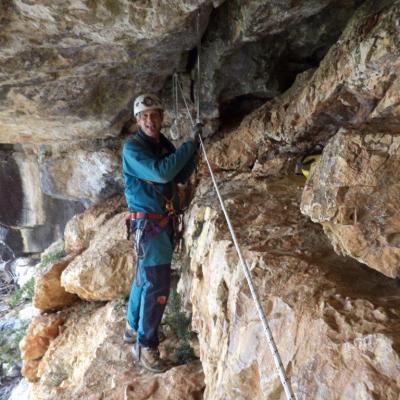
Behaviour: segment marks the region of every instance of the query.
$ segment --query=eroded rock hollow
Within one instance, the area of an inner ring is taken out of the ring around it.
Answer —
[[[303,0],[282,2],[221,0],[176,1],[83,0],[62,2],[9,0],[0,4],[0,237],[1,261],[42,252],[56,239],[64,239],[66,255],[37,272],[34,304],[43,313],[32,322],[21,345],[24,362],[23,373],[31,382],[31,399],[132,399],[285,400],[285,394],[203,157],[190,184],[184,190],[187,196],[184,239],[174,262],[181,299],[197,336],[191,340],[198,359],[154,377],[133,364],[129,347],[122,342],[126,298],[133,278],[136,253],[125,236],[124,220],[127,214],[120,163],[121,143],[137,129],[131,111],[133,98],[143,92],[158,92],[165,106],[164,133],[179,144],[191,130],[182,99],[173,99],[173,75],[178,72],[192,113],[198,94],[204,127],[205,147],[277,345],[285,371],[298,400],[397,400],[400,392],[400,206],[400,1],[344,0]],[[168,358],[176,342],[170,335],[160,351]],[[201,46],[200,81],[196,64],[199,42]]]

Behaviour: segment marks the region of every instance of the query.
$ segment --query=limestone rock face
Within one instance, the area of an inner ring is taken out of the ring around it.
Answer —
[[[55,154],[50,157],[42,157],[40,165],[41,169],[41,187],[43,192],[54,197],[62,198],[72,200],[79,200],[87,204],[93,204],[113,193],[122,191],[122,178],[120,169],[121,159],[119,152],[117,153],[108,148],[88,149],[70,147],[61,152]]]
[[[41,178],[40,167],[37,155],[34,150],[28,147],[16,149],[11,148],[0,149],[0,186],[1,190],[0,203],[0,224],[5,225],[8,231],[3,240],[13,249],[15,254],[20,255],[24,253],[40,252],[47,248],[49,244],[62,237],[62,232],[66,223],[75,213],[83,211],[84,207],[80,202],[54,198],[42,192],[40,182]]]
[[[74,259],[61,274],[61,284],[68,292],[77,294],[81,298],[87,300],[111,300],[122,296],[126,297],[130,291],[131,283],[133,279],[133,269],[136,262],[136,256],[133,251],[132,243],[126,239],[126,233],[125,220],[127,212],[115,215],[102,225],[97,228],[89,247]]]
[[[160,91],[167,77],[175,70],[185,66],[186,60],[185,53],[195,46],[197,39],[195,19],[199,8],[201,15],[201,34],[206,25],[212,6],[212,1],[175,1],[166,3],[136,2],[125,0],[90,2],[81,0],[75,1],[70,0],[62,3],[42,2],[38,4],[30,4],[23,1],[7,2],[1,5],[1,33],[0,82],[2,89],[0,108],[0,139],[1,143],[68,141],[89,138],[93,139],[117,134],[130,113],[130,99],[139,92]]]
[[[174,71],[192,73],[194,64],[192,51],[202,36],[204,47],[203,78],[204,86],[202,90],[204,116],[216,118],[228,108],[245,107],[240,113],[248,111],[249,106],[241,100],[248,99],[251,109],[287,89],[297,74],[318,63],[340,34],[349,18],[363,0],[308,0],[274,3],[264,1],[212,0],[155,2],[151,1],[105,0],[93,2],[68,0],[62,4],[49,3],[28,4],[20,0],[2,4],[2,24],[0,61],[0,84],[4,92],[0,105],[0,142],[5,143],[46,143],[116,136],[129,118],[132,98],[140,92],[162,91],[165,98],[169,98],[170,78]],[[197,17],[200,13],[199,33],[197,31]]]
[[[226,2],[213,13],[204,38],[202,108],[204,113],[210,118],[215,118],[226,111],[227,105],[232,113],[242,113],[247,110],[242,109],[240,99],[247,98],[247,107],[254,107],[279,94],[290,86],[296,74],[311,67],[313,63],[321,59],[340,34],[349,18],[362,1],[322,1],[304,0],[293,2],[244,1],[235,0]]]
[[[398,119],[400,101],[399,97],[400,45],[400,31],[397,23],[400,13],[399,3],[385,2],[380,3],[366,2],[350,21],[337,43],[333,45],[318,67],[297,75],[295,82],[283,95],[277,96],[246,117],[238,128],[213,144],[210,153],[210,159],[215,167],[225,170],[257,171],[261,176],[282,175],[293,169],[293,164],[290,159],[296,153],[318,142],[324,143],[346,124],[358,124],[371,119],[385,120]]]
[[[83,213],[75,215],[67,224],[64,232],[65,238],[65,250],[68,252],[74,252],[81,251],[89,246],[91,240],[94,236],[99,228],[111,217],[126,210],[126,202],[122,196],[117,195],[111,197],[105,201],[91,207]]]
[[[234,172],[248,172],[252,171],[255,176],[264,177],[281,177],[293,173],[295,166],[295,156],[288,154],[279,154],[284,153],[278,144],[263,134],[260,130],[256,129],[252,126],[254,124],[253,113],[249,117],[245,118],[238,128],[233,131],[228,133],[222,138],[211,144],[207,150],[209,159],[212,165],[213,169]]]
[[[0,203],[0,224],[5,225],[8,231],[4,242],[14,250],[17,256],[24,253],[41,252],[51,243],[61,238],[66,222],[75,214],[83,211],[87,206],[116,193],[121,193],[123,184],[120,168],[119,142],[115,143],[111,141],[108,143],[85,143],[65,145],[33,146],[29,145],[17,146],[4,146],[0,151],[0,186],[1,190]]]
[[[93,400],[103,398],[109,400],[132,399],[143,399],[148,398],[178,400],[196,400],[201,398],[201,394],[204,388],[203,376],[199,363],[174,368],[163,374],[157,375],[144,371],[133,363],[130,347],[122,342],[122,336],[125,323],[125,307],[117,302],[111,302],[104,306],[90,304],[72,311],[67,321],[63,332],[50,346],[40,364],[38,374],[41,380],[33,386],[33,400],[48,400],[57,398],[59,400],[73,400],[84,399]]]
[[[29,381],[34,382],[38,380],[37,370],[41,359],[48,349],[50,343],[59,333],[59,327],[65,322],[65,316],[58,314],[51,314],[37,317],[32,321],[25,336],[20,343],[21,356],[23,360],[23,364],[22,373]]]
[[[358,124],[371,118],[382,117],[389,118],[398,116],[398,96],[400,52],[400,28],[398,24],[400,9],[399,2],[384,1],[379,3],[367,1],[356,13],[337,42],[333,45],[316,70],[298,77],[298,82],[283,95],[264,105],[251,116],[251,130],[269,137],[283,145],[312,140],[312,143],[323,142],[336,133],[339,128],[347,123]]]
[[[400,125],[386,125],[381,122],[343,130],[333,137],[326,147],[321,159],[315,167],[304,189],[301,207],[303,213],[311,217],[314,222],[320,222],[337,252],[351,256],[390,277],[400,277],[400,213],[398,205],[400,200],[400,188],[398,178],[398,173],[400,166]]]
[[[204,376],[200,362],[193,362],[193,363],[176,367],[168,371],[160,378],[152,376],[139,377],[135,379],[126,387],[124,400],[134,400],[150,398],[153,400],[197,400],[203,398],[204,384]]]
[[[44,311],[48,311],[62,308],[73,304],[77,299],[76,295],[66,292],[64,288],[62,287],[60,282],[61,274],[71,261],[75,258],[77,254],[71,254],[51,264],[43,270],[37,273],[35,279],[35,289],[33,301],[34,306]]]
[[[287,374],[298,399],[339,399],[357,400],[362,398],[397,399],[400,388],[398,365],[400,361],[398,327],[400,321],[399,304],[399,289],[395,282],[359,264],[353,260],[336,255],[331,248],[320,227],[298,214],[303,180],[290,179],[267,181],[253,178],[247,173],[232,178],[218,176],[218,181],[245,257],[250,268],[264,310],[268,319]],[[259,318],[237,256],[215,197],[208,182],[204,180],[198,188],[192,208],[188,217],[185,238],[187,250],[191,257],[193,318],[193,327],[199,333],[200,351],[206,382],[205,399],[281,399],[285,398]]]
[[[171,76],[174,71],[182,71],[184,92],[196,97],[194,48],[201,35],[203,47],[201,107],[205,120],[210,159],[218,174],[217,178],[297,400],[397,400],[400,389],[400,291],[398,282],[388,277],[399,277],[400,221],[399,217],[400,17],[399,0],[306,0],[280,1],[198,0],[194,1],[68,0],[63,2],[10,0],[0,3],[0,241],[21,253],[40,251],[60,236],[67,219],[95,202],[121,191],[120,150],[122,137],[134,127],[131,117],[132,98],[143,91],[159,92],[166,104],[166,125],[171,125]],[[123,299],[129,293],[136,258],[130,242],[125,239],[126,206],[121,196],[115,196],[73,218],[65,229],[65,248],[72,256],[45,271],[38,280],[35,301],[45,310],[63,307],[78,297],[90,301],[75,303],[61,314],[43,316],[32,324],[20,347],[24,357],[24,375],[34,382],[34,400],[133,400],[149,398],[179,400],[283,400],[285,396],[252,299],[212,186],[201,168],[192,205],[186,216],[185,251],[179,263],[185,268],[181,285],[193,308],[193,328],[199,333],[199,352],[204,371],[206,391],[200,364],[184,365],[154,377],[133,365],[129,347],[122,342],[126,311]],[[314,164],[309,180],[293,176],[295,158],[316,141],[327,144],[321,162]],[[221,121],[224,125],[217,138],[211,135]],[[200,11],[200,32],[196,33],[196,15]],[[242,120],[243,115],[263,104],[260,108]],[[182,117],[182,132],[189,125]],[[92,303],[119,299],[106,304]]]

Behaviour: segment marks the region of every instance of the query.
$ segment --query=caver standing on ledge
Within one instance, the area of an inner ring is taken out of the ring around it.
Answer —
[[[153,372],[164,372],[167,368],[165,362],[160,359],[159,348],[158,329],[169,296],[173,243],[172,214],[179,209],[179,199],[176,185],[187,181],[194,170],[198,143],[198,137],[201,127],[197,126],[195,139],[186,142],[176,149],[172,144],[161,132],[163,117],[163,108],[158,97],[151,94],[144,94],[134,100],[133,111],[140,129],[129,138],[123,147],[123,174],[125,182],[125,194],[130,212],[130,231],[134,238],[138,259],[135,279],[133,283],[128,304],[127,321],[124,337],[125,342],[135,343],[132,350],[135,358],[141,362],[142,366]]]

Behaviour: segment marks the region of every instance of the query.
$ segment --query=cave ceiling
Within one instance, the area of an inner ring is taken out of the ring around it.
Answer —
[[[202,36],[202,108],[204,118],[218,121],[222,118],[233,118],[235,114],[244,114],[283,92],[291,85],[298,73],[317,66],[329,48],[337,39],[355,10],[364,1],[358,0],[298,0],[273,2],[257,0],[245,1],[176,0],[170,1],[86,0],[50,1],[4,0],[0,6],[0,143],[49,143],[119,136],[122,128],[131,117],[130,110],[132,98],[142,92],[170,93],[166,90],[171,84],[171,77],[175,70],[194,77],[196,44]],[[200,27],[198,34],[196,21],[199,15]],[[172,102],[164,96],[167,105]]]

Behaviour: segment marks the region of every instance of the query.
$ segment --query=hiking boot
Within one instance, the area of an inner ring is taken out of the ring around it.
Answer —
[[[168,368],[165,362],[160,358],[160,354],[158,348],[145,347],[141,346],[137,341],[132,348],[132,353],[135,359],[139,361],[144,368],[154,373],[160,373],[165,372]]]
[[[131,344],[135,343],[137,335],[136,331],[132,328],[130,326],[127,322],[125,328],[125,329],[123,337],[123,341],[126,343],[130,343]]]

